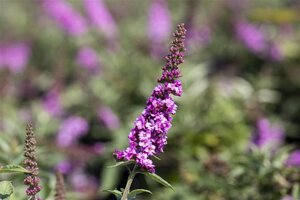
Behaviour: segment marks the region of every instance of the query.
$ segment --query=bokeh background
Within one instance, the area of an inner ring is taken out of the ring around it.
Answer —
[[[187,51],[185,62],[181,67],[184,92],[182,98],[176,98],[179,107],[171,128],[167,145],[160,161],[156,160],[157,173],[176,187],[174,192],[140,176],[136,178],[132,188],[149,188],[154,194],[141,196],[140,199],[173,200],[297,200],[300,196],[300,2],[296,0],[109,0],[0,0],[0,165],[21,163],[26,122],[33,122],[38,142],[38,157],[43,185],[42,198],[53,200],[55,180],[53,173],[59,169],[64,175],[69,199],[79,199],[106,200],[115,198],[102,190],[124,187],[128,172],[123,168],[111,169],[106,167],[115,163],[112,154],[115,149],[122,149],[127,146],[127,136],[135,119],[142,111],[159,75],[175,28],[177,23],[185,22],[188,33],[186,44]],[[21,176],[1,175],[0,179],[12,179],[16,190],[12,199],[25,199]]]

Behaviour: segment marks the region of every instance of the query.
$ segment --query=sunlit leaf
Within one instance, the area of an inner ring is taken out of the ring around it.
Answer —
[[[30,172],[21,166],[19,165],[7,165],[5,166],[0,166],[0,173],[30,173]]]

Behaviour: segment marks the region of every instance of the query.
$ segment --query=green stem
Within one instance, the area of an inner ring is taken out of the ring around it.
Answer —
[[[125,189],[124,188],[123,194],[121,200],[127,200],[128,198],[128,193],[129,195],[131,185],[136,174],[135,172],[137,165],[135,164],[132,171],[130,173],[128,177],[128,178]]]

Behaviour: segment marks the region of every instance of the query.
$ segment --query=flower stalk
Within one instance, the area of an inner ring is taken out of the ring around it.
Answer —
[[[135,164],[132,171],[130,171],[126,185],[124,190],[122,196],[121,200],[126,200],[128,199],[128,195],[130,191],[130,188],[136,174],[136,171],[135,171],[137,167],[137,165]]]

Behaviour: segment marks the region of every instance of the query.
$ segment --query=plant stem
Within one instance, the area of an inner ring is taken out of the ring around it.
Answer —
[[[136,174],[135,172],[137,165],[135,164],[132,171],[129,174],[125,189],[124,190],[121,200],[127,200],[128,198],[128,193],[129,195],[131,185]]]

